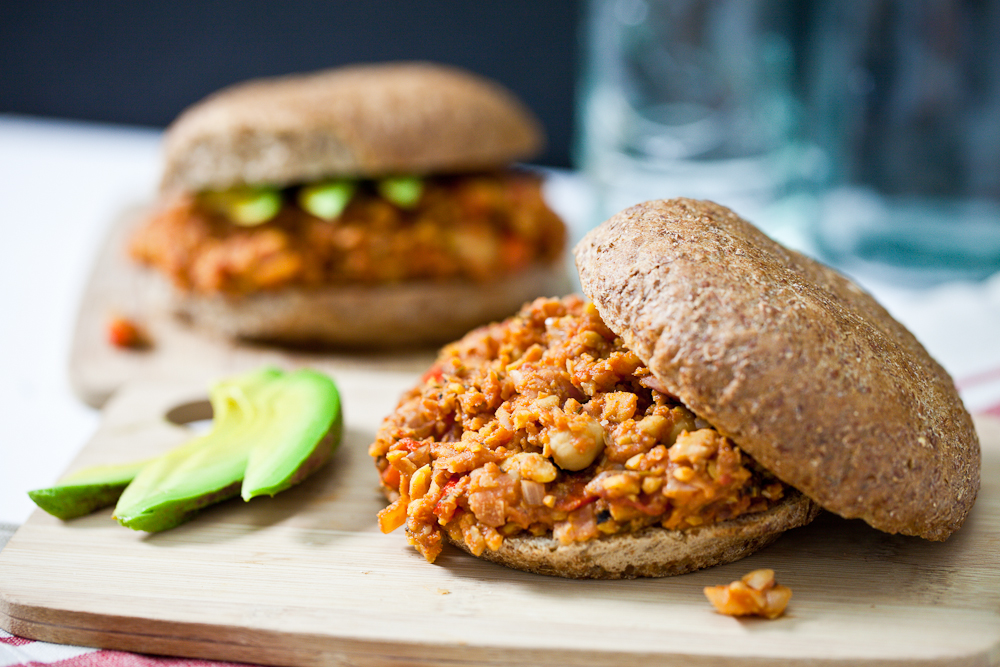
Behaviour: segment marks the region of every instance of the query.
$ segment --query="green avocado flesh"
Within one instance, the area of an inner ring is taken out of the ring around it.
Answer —
[[[88,468],[68,477],[55,487],[28,493],[41,508],[61,518],[80,516],[118,501],[113,513],[121,525],[154,533],[183,523],[207,505],[241,494],[245,501],[260,495],[273,495],[303,480],[329,458],[341,439],[342,421],[340,401],[336,386],[327,376],[307,369],[286,373],[269,367],[219,382],[209,391],[214,420],[210,431],[159,457],[137,464]]]
[[[329,221],[338,218],[346,207],[354,193],[356,186],[354,182],[344,180],[340,181],[329,181],[302,187],[299,191],[298,198],[299,204],[304,210],[321,219]]]
[[[418,177],[406,176],[386,178],[376,182],[376,189],[382,197],[401,208],[408,209],[416,206],[423,192],[423,181]]]
[[[275,218],[283,207],[285,194],[278,187],[264,185],[252,186],[243,185],[224,190],[208,190],[200,192],[198,196],[202,205],[222,215],[235,225],[249,227],[263,224]],[[295,198],[303,210],[323,220],[332,221],[340,217],[357,190],[359,181],[350,179],[334,179],[299,185]],[[416,176],[394,176],[373,180],[374,188],[382,198],[403,209],[412,209],[418,205],[424,190],[424,180]]]
[[[268,221],[275,217],[280,210],[283,202],[281,192],[275,188],[263,187],[241,187],[223,191],[208,191],[201,194],[202,200],[208,207],[220,212],[235,224],[242,226],[255,226]]]

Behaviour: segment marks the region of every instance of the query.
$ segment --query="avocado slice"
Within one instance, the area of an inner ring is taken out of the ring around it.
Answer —
[[[254,447],[250,450],[241,488],[241,495],[244,500],[263,495],[273,496],[306,478],[329,458],[341,440],[343,428],[342,411],[339,394],[333,382],[326,375],[306,369],[284,375],[281,382],[268,386],[262,394],[262,409],[267,410],[267,416],[257,421],[262,423],[254,437],[264,445]]]
[[[414,176],[401,176],[381,179],[376,182],[376,189],[383,198],[403,209],[412,209],[418,204],[423,192],[424,184],[421,178]]]
[[[114,504],[131,481],[148,462],[148,460],[125,464],[93,466],[76,472],[67,476],[54,487],[29,491],[28,495],[35,504],[47,512],[61,519],[66,520],[89,514],[97,510]]]
[[[214,417],[211,431],[150,461],[117,466],[101,466],[82,470],[52,488],[28,493],[41,508],[61,518],[73,518],[118,501],[114,513],[120,524],[138,530],[158,532],[181,524],[207,505],[241,494],[246,501],[258,495],[273,495],[304,479],[328,459],[340,441],[342,430],[341,404],[335,384],[326,375],[306,369],[288,373],[267,367],[218,383],[209,390]]]
[[[213,424],[209,432],[155,459],[141,469],[119,498],[113,514],[120,524],[138,530],[154,532],[168,529],[184,522],[204,506],[238,495],[250,448],[259,441],[254,438],[254,428],[267,413],[262,405],[261,394],[269,383],[278,381],[282,373],[276,369],[266,368],[228,380],[220,381],[210,389],[209,398],[213,411]]]
[[[203,191],[200,196],[203,203],[208,207],[224,215],[233,223],[240,226],[254,226],[262,224],[274,218],[280,210],[283,202],[281,192],[275,188],[259,186],[255,187],[245,186],[222,191]]]
[[[331,221],[339,217],[350,201],[356,188],[356,184],[348,180],[339,180],[335,181],[326,181],[302,187],[298,193],[298,201],[301,208],[314,216],[327,221]]]

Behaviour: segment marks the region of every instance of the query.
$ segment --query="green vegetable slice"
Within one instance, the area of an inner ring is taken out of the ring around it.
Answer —
[[[29,491],[28,495],[37,506],[54,516],[66,520],[89,514],[97,510],[114,504],[131,481],[149,460],[117,465],[104,465],[87,468],[67,476],[57,485],[49,488]]]
[[[415,207],[419,202],[423,192],[424,184],[421,178],[413,176],[406,176],[402,177],[393,177],[382,179],[376,182],[376,189],[382,197],[401,208],[408,209]]]
[[[208,191],[201,193],[200,197],[206,206],[224,215],[233,223],[242,226],[254,226],[262,224],[274,218],[280,210],[283,202],[281,192],[275,188],[246,186],[222,191]]]
[[[169,529],[193,517],[202,507],[240,494],[246,500],[259,495],[273,495],[301,481],[328,459],[339,443],[342,432],[342,410],[336,386],[326,375],[305,369],[289,373],[268,367],[217,383],[209,392],[213,411],[212,430],[159,457],[134,464],[88,468],[68,477],[55,487],[29,492],[29,496],[43,509],[64,520],[85,514],[118,501],[114,513],[120,524],[139,530],[154,532]]]
[[[353,196],[356,186],[355,182],[344,180],[330,181],[303,186],[298,192],[298,202],[303,210],[321,219],[330,221],[339,217]]]

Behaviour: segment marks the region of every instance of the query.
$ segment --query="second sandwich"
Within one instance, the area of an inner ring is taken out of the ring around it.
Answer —
[[[156,269],[173,283],[176,309],[204,327],[229,336],[277,341],[372,346],[433,343],[451,339],[475,325],[507,315],[531,297],[564,291],[565,226],[543,201],[539,176],[510,166],[537,154],[544,140],[538,122],[513,95],[495,83],[457,69],[422,62],[346,67],[312,74],[246,82],[218,92],[184,112],[166,132],[162,204],[131,240],[132,258]]]

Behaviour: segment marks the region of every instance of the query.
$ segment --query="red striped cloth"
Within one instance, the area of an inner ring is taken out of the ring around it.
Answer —
[[[972,411],[974,414],[987,415],[1000,418],[1000,401],[998,397],[1000,393],[1000,367],[998,367],[961,378],[955,383],[964,399],[968,402],[970,394],[974,391],[986,390],[985,400],[981,399]]]
[[[40,666],[57,667],[243,667],[242,663],[220,662],[206,660],[156,656],[120,651],[51,644],[18,637],[0,630],[0,667],[36,667]]]

